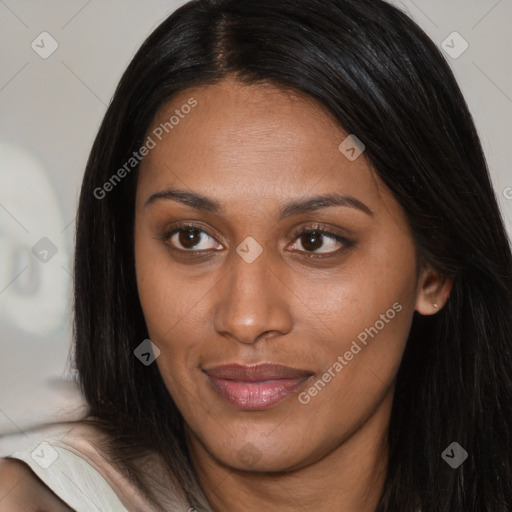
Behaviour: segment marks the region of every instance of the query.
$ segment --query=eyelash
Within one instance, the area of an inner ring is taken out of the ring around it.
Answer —
[[[314,259],[318,259],[335,256],[347,249],[354,247],[355,243],[341,235],[321,228],[318,224],[298,229],[293,233],[293,242],[305,234],[316,233],[333,239],[344,246],[338,250],[325,253],[317,253],[309,251],[297,251],[308,257]],[[215,238],[198,225],[187,223],[183,223],[171,229],[158,238],[166,244],[172,236],[178,232],[193,229],[205,234],[209,237],[215,240]],[[170,247],[171,250],[183,253],[186,253],[192,257],[200,257],[209,254],[216,249],[200,250],[193,250],[179,249],[175,247]]]

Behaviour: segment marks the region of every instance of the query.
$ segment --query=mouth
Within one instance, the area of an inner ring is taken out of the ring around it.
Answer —
[[[236,364],[224,365],[202,370],[207,376],[215,392],[222,398],[235,407],[246,410],[260,410],[268,408],[280,402],[289,396],[297,392],[313,374],[309,371],[297,369],[273,363],[265,363],[249,366]]]

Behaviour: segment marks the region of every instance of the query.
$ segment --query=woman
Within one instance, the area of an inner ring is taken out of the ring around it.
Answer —
[[[84,510],[195,510],[199,511],[324,510],[371,512],[504,512],[512,509],[512,355],[512,255],[475,127],[452,73],[434,43],[402,12],[379,0],[202,0],[189,2],[164,21],[142,46],[122,78],[92,148],[83,183],[78,214],[75,268],[75,357],[79,381],[90,410],[84,421],[63,425],[63,434],[31,451],[13,455],[30,466],[60,506]],[[36,478],[22,462],[9,459],[3,463],[4,474],[27,471],[26,488],[34,489]],[[79,466],[69,484],[62,475]]]

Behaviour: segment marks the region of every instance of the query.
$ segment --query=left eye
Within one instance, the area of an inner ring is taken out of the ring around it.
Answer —
[[[333,253],[338,251],[337,246],[348,246],[349,242],[343,237],[334,233],[318,229],[309,229],[301,232],[297,237],[300,244],[305,250],[300,250],[300,252],[321,253]],[[298,244],[294,243],[291,248],[295,249]],[[326,239],[328,242],[324,243]]]

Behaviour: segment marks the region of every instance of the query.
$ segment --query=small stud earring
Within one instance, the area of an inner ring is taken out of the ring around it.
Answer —
[[[434,308],[438,309],[439,305],[438,307],[438,304],[434,304],[436,303],[433,304]]]

